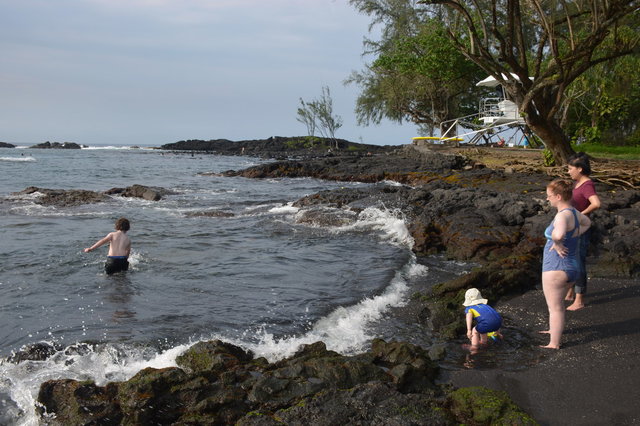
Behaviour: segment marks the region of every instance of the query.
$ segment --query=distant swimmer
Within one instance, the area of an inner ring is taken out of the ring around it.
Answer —
[[[115,232],[111,232],[92,246],[83,250],[87,253],[109,242],[109,248],[108,257],[104,267],[107,274],[128,270],[129,264],[128,259],[131,249],[131,240],[126,234],[130,227],[129,219],[121,218],[115,222]]]

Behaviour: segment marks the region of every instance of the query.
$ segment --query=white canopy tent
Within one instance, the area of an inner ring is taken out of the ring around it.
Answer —
[[[486,78],[477,83],[476,86],[481,87],[496,87],[501,84],[495,77],[491,76],[490,76]],[[520,82],[520,79],[516,74],[512,73],[511,72],[511,77],[516,80]],[[508,79],[508,78],[505,74],[501,74],[504,80]],[[532,81],[533,81],[533,77],[529,77]]]

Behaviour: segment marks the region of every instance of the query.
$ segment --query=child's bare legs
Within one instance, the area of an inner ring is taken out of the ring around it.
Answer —
[[[550,341],[548,345],[541,347],[548,348],[559,349],[562,335],[565,323],[565,312],[564,299],[567,293],[567,274],[563,271],[544,271],[542,275],[543,290],[549,313],[549,327]]]
[[[480,345],[484,345],[488,344],[488,339],[486,334],[479,333],[475,326],[472,330],[470,339],[471,343],[469,349],[471,353],[476,353]]]
[[[480,337],[480,344],[483,345],[487,345],[488,343],[488,337],[486,333],[478,333]]]
[[[481,341],[481,336],[476,329],[476,327],[475,326],[472,330],[472,334],[470,339],[471,341],[471,347],[475,348],[477,349]]]

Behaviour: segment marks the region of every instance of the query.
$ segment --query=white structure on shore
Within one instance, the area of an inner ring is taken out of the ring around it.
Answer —
[[[413,144],[423,144],[428,142],[457,144],[461,142],[469,144],[478,144],[483,143],[501,146],[507,145],[511,146],[522,145],[526,147],[530,145],[532,137],[530,132],[526,128],[525,120],[520,114],[518,105],[510,99],[503,86],[492,75],[475,84],[478,86],[495,88],[497,96],[480,99],[478,113],[440,123],[440,137],[419,137],[413,138]],[[512,74],[513,78],[520,80],[516,75]]]

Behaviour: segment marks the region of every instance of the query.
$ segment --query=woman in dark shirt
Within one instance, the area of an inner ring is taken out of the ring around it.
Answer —
[[[586,153],[580,152],[569,158],[568,165],[568,172],[573,181],[575,182],[572,194],[572,206],[583,214],[587,216],[593,211],[599,208],[601,204],[593,182],[589,177],[591,173],[589,158]],[[587,232],[581,235],[580,240],[579,260],[581,269],[573,288],[568,291],[566,300],[573,300],[573,303],[566,310],[574,311],[584,308],[584,297],[587,287],[586,260],[587,249],[589,245],[591,231],[591,227]]]

